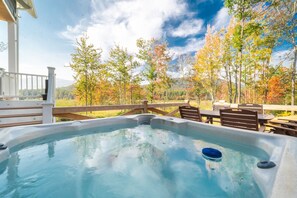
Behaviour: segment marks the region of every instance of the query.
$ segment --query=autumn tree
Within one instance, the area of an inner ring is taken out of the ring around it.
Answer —
[[[269,0],[265,3],[263,3],[264,11],[265,11],[263,15],[268,21],[268,25],[272,32],[279,35],[279,45],[283,45],[284,43],[288,43],[288,51],[293,54],[293,60],[291,64],[291,105],[294,105],[295,101],[295,92],[297,59],[297,44],[296,40],[297,36],[297,27],[296,29],[297,23],[296,16],[297,4],[295,0]],[[288,54],[287,58],[290,56]]]
[[[276,43],[278,36],[273,33],[267,25],[267,19],[259,17],[262,11],[262,6],[257,6],[253,8],[252,19],[253,19],[249,24],[249,26],[246,31],[248,36],[245,39],[245,49],[246,53],[244,59],[245,65],[244,70],[245,76],[244,80],[245,88],[245,95],[248,100],[244,102],[259,102],[266,103],[267,99],[268,87],[268,82],[273,75],[269,74],[271,66],[271,61],[273,50],[276,45]],[[262,97],[256,97],[257,79],[260,79],[261,89],[259,95],[263,96],[262,101],[256,100]],[[251,95],[251,89],[253,93]]]
[[[219,59],[220,53],[220,38],[219,33],[215,32],[216,33],[211,33],[213,32],[212,27],[208,26],[206,35],[205,36],[205,45],[197,52],[196,57],[196,61],[194,67],[196,76],[195,77],[196,81],[198,84],[202,84],[206,90],[208,90],[211,97],[213,103],[216,99],[216,94],[218,90],[219,80],[219,76],[221,68],[220,57]]]
[[[268,87],[267,102],[271,104],[280,104],[282,100],[285,95],[285,86],[281,81],[280,77],[278,76],[273,76],[268,82]]]
[[[205,88],[208,86],[205,86],[202,78],[201,77],[201,73],[199,73],[200,71],[195,68],[193,68],[193,69],[190,76],[189,81],[190,85],[189,90],[190,94],[192,95],[196,98],[197,104],[198,102],[199,106],[202,99],[202,97],[208,94],[208,90]]]
[[[97,49],[91,44],[87,44],[88,37],[85,35],[78,40],[77,41],[75,51],[71,56],[72,59],[70,65],[71,68],[74,72],[74,79],[76,80],[75,85],[75,93],[81,101],[85,103],[85,106],[92,105],[94,100],[95,96],[96,87],[98,83],[98,77],[101,73],[105,66],[101,62],[101,55],[102,51],[101,49]]]
[[[244,56],[244,51],[245,39],[247,35],[247,31],[245,30],[249,28],[249,23],[251,19],[252,10],[254,5],[260,1],[261,0],[225,0],[225,5],[234,16],[239,22],[239,23],[235,28],[234,38],[233,41],[238,52],[238,60],[236,66],[237,66],[236,71],[238,71],[238,74],[237,79],[238,77],[237,87],[236,91],[237,103],[241,103],[241,98],[242,76],[243,62]]]
[[[148,99],[152,102],[153,101],[153,97],[157,86],[157,77],[156,66],[153,60],[153,49],[155,41],[154,39],[149,40],[139,39],[137,41],[138,52],[137,56],[144,64],[145,69],[143,73],[144,78],[147,82],[148,83],[147,88],[148,93],[147,94]]]
[[[137,46],[139,50],[137,56],[144,64],[144,69],[143,74],[144,80],[149,84],[146,86],[147,90],[147,95],[148,99],[152,102],[157,91],[162,91],[164,94],[164,90],[168,89],[171,84],[171,80],[167,73],[168,65],[171,60],[171,58],[168,52],[167,43],[153,39],[149,40],[139,39],[137,41]]]
[[[169,64],[171,60],[171,57],[168,50],[167,43],[163,42],[162,43],[158,43],[154,46],[153,53],[154,51],[152,58],[153,56],[153,63],[155,64],[157,77],[156,79],[157,85],[158,90],[161,95],[162,97],[163,95],[163,101],[165,98],[166,100],[168,96],[167,93],[168,89],[171,87],[172,81],[172,80],[167,73]]]
[[[186,91],[186,99],[190,99],[191,91],[193,94],[193,89],[191,89],[195,86],[193,84],[194,82],[193,75],[194,69],[193,71],[193,66],[195,62],[195,57],[194,57],[189,54],[186,54],[178,56],[176,66],[175,64],[176,69],[175,72],[178,72],[180,81],[184,87]]]
[[[236,55],[236,51],[234,47],[233,38],[235,30],[236,23],[234,19],[231,19],[229,24],[227,28],[223,28],[220,32],[221,36],[220,49],[220,61],[225,74],[224,78],[225,78],[227,86],[228,92],[228,99],[229,103],[236,102],[236,93],[234,93],[234,83],[236,89],[237,76],[237,71],[235,65]],[[235,78],[235,84],[233,81]]]
[[[119,98],[118,99],[119,104],[126,104],[128,100],[128,89],[132,90],[131,87],[134,84],[138,83],[139,81],[137,77],[134,73],[134,69],[139,66],[139,62],[135,61],[133,55],[129,54],[127,50],[120,47],[120,46],[116,45],[115,47],[111,49],[109,53],[109,57],[106,64],[110,73],[110,77],[114,85],[117,89]]]

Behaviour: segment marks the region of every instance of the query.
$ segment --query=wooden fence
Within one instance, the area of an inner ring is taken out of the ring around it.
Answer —
[[[94,106],[90,106],[68,107],[54,107],[52,111],[52,115],[56,117],[67,118],[75,120],[90,119],[94,117],[92,117],[78,114],[75,113],[85,112],[98,111],[121,110],[130,110],[121,115],[130,115],[138,113],[146,113],[151,112],[168,116],[171,116],[175,114],[179,111],[179,106],[190,106],[189,101],[187,101],[183,103],[164,103],[152,104],[148,104],[148,101],[143,101],[142,104],[130,105],[114,105]],[[176,107],[173,111],[169,112],[168,112],[157,108],[164,108],[167,107]]]
[[[145,113],[152,112],[158,114],[164,115],[171,116],[175,115],[179,110],[178,109],[179,106],[190,106],[189,101],[182,102],[178,103],[168,103],[148,104],[148,101],[144,101],[140,104],[126,105],[116,105],[94,106],[63,107],[54,107],[54,103],[50,100],[48,101],[0,101],[0,128],[4,127],[24,125],[28,124],[49,123],[53,123],[53,116],[75,120],[91,119],[92,117],[83,115],[78,113],[84,112],[99,111],[122,110],[128,110],[122,115],[130,115],[140,113]],[[264,104],[262,108],[266,111],[297,111],[297,106],[285,105],[268,105]],[[168,112],[163,109],[167,107],[175,107],[173,111]],[[237,108],[237,104],[231,104],[231,108]],[[53,97],[48,97],[49,100]]]
[[[112,105],[92,106],[88,106],[66,107],[52,107],[52,116],[63,118],[66,118],[74,120],[90,119],[94,117],[78,114],[76,113],[86,112],[99,111],[122,110],[130,110],[121,115],[130,115],[140,113],[146,113],[151,112],[163,115],[170,116],[175,115],[178,111],[178,106],[189,106],[189,100],[182,103],[162,103],[148,104],[148,101],[143,101],[142,104],[122,105]],[[263,107],[264,111],[269,110],[276,111],[274,110],[291,111],[297,111],[297,106],[285,105],[268,105],[264,104]],[[159,109],[167,107],[176,107],[174,111],[169,112]],[[231,108],[237,108],[238,104],[231,104]]]
[[[264,104],[263,107],[264,110],[274,110],[289,111],[297,111],[297,107],[295,104],[294,106],[290,105],[268,105]]]

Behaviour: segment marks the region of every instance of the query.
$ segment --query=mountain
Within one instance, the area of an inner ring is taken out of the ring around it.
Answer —
[[[56,78],[56,88],[62,87],[66,87],[71,85],[74,84],[74,81],[62,79]]]

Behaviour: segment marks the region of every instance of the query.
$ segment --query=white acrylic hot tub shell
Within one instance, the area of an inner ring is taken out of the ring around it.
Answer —
[[[79,134],[79,131],[84,129],[110,126],[111,130],[115,130],[121,126],[136,126],[139,124],[146,123],[151,120],[151,126],[157,128],[161,128],[173,131],[185,136],[196,137],[210,136],[220,141],[231,141],[240,144],[260,148],[266,152],[270,156],[270,160],[276,163],[276,167],[269,169],[262,169],[256,168],[254,172],[255,181],[257,182],[265,197],[278,198],[282,197],[291,198],[297,198],[297,138],[287,136],[270,134],[263,133],[218,126],[190,121],[177,118],[156,116],[149,114],[141,114],[143,115],[124,116],[109,118],[62,123],[26,126],[8,128],[0,130],[0,142],[8,146],[8,149],[0,151],[0,162],[8,158],[10,154],[10,149],[19,145],[35,139],[57,134],[65,133],[71,135]]]

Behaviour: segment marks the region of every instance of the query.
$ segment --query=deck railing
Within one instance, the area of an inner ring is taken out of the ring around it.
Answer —
[[[46,81],[49,77],[47,75],[43,75],[31,74],[24,73],[6,72],[4,69],[0,68],[0,100],[21,99],[40,99],[42,98],[42,94],[45,94],[46,85]]]
[[[52,114],[52,110],[54,106],[55,102],[55,68],[51,67],[48,67],[48,75],[41,75],[20,73],[10,72],[6,72],[0,68],[0,128],[14,126],[18,126],[32,124],[45,123],[49,123],[53,122]],[[41,97],[43,100],[42,102]]]
[[[142,104],[124,105],[114,105],[92,106],[70,107],[53,107],[51,111],[52,115],[47,114],[49,115],[47,116],[52,116],[64,118],[68,118],[74,120],[90,119],[94,117],[92,117],[87,116],[76,113],[84,112],[97,111],[122,110],[129,110],[122,114],[123,115],[130,115],[140,113],[146,113],[150,112],[154,113],[168,116],[172,116],[178,112],[179,110],[179,106],[190,106],[189,101],[187,101],[179,103],[168,103],[152,104],[148,104],[148,100],[144,100]],[[169,112],[166,111],[162,109],[157,109],[160,108],[165,108],[168,107],[175,107],[173,111]]]

